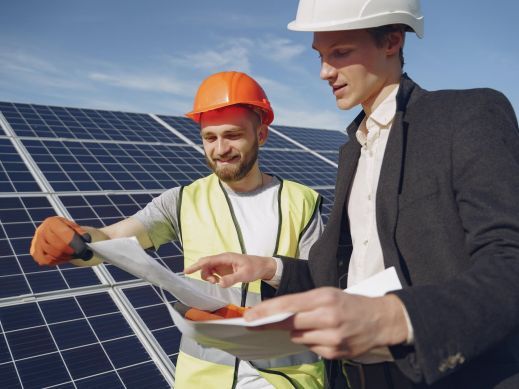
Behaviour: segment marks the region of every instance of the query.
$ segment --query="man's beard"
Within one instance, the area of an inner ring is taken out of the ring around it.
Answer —
[[[212,171],[216,174],[221,181],[226,182],[233,182],[238,181],[245,177],[250,171],[254,165],[257,160],[258,156],[258,141],[256,140],[253,146],[249,152],[244,154],[244,158],[237,164],[225,166],[219,166],[217,161],[212,161],[206,154],[206,160],[207,164]]]

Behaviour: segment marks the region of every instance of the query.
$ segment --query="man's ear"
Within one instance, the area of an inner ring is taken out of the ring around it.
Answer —
[[[259,146],[263,146],[265,143],[268,137],[269,132],[268,127],[267,125],[263,124],[261,124],[258,131],[258,140]]]
[[[397,30],[390,32],[387,36],[387,43],[386,52],[388,56],[395,55],[399,55],[400,49],[403,48],[405,39],[405,32],[401,30]]]

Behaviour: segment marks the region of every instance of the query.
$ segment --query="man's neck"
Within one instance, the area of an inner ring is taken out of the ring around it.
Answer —
[[[224,186],[230,189],[234,192],[243,193],[252,192],[259,189],[271,181],[271,177],[267,175],[262,173],[258,167],[252,169],[245,177],[240,180],[236,181],[222,182]]]
[[[376,109],[387,97],[393,90],[399,86],[400,80],[403,74],[399,73],[399,74],[389,78],[382,87],[377,94],[373,96],[370,100],[362,104],[365,113],[367,117],[371,115]]]

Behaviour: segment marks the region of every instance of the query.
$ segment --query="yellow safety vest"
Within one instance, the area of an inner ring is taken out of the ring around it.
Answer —
[[[240,230],[234,215],[231,203],[217,176],[213,174],[182,188],[178,207],[180,235],[184,254],[184,265],[188,266],[196,262],[200,257],[226,252],[245,252]],[[175,388],[183,389],[200,388],[235,388],[237,377],[238,359],[231,355],[220,350],[203,347],[190,338],[183,336],[176,366],[175,381]],[[294,182],[282,180],[278,196],[279,216],[278,235],[274,255],[296,257],[300,238],[320,206],[320,196],[314,190]],[[324,373],[322,361],[315,354],[308,352],[275,359],[250,361],[263,377],[276,388],[322,388],[324,384]],[[222,296],[230,303],[249,306],[258,304],[261,300],[261,280],[246,284],[239,284],[227,289],[221,289]],[[205,283],[197,273],[189,276],[195,282]]]

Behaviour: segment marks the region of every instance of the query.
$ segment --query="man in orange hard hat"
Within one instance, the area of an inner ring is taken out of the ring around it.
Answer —
[[[289,29],[313,32],[313,46],[321,60],[320,77],[329,84],[339,109],[347,110],[360,105],[363,111],[348,127],[349,142],[341,146],[334,205],[324,233],[312,248],[308,261],[293,261],[283,257],[282,281],[276,293],[291,295],[270,299],[248,311],[245,316],[251,319],[286,311],[294,313],[293,318],[275,327],[292,331],[293,342],[305,345],[325,358],[328,386],[335,388],[391,389],[519,388],[519,134],[517,118],[509,101],[499,92],[489,89],[425,91],[402,71],[405,33],[412,32],[422,38],[424,21],[419,0],[300,0],[295,20],[288,25]],[[248,258],[235,254],[205,258],[186,273],[200,269],[208,280],[214,280],[213,268],[223,273],[222,285],[257,279],[268,280],[279,268],[272,258]],[[403,288],[380,297],[370,298],[343,293],[342,288],[352,286],[390,267],[394,267]]]
[[[231,71],[213,74],[202,82],[195,97],[193,110],[186,115],[199,124],[206,160],[213,173],[184,187],[172,188],[154,199],[143,209],[131,217],[109,226],[98,229],[79,226],[72,221],[57,216],[46,219],[37,229],[31,245],[31,254],[40,265],[55,265],[69,261],[78,265],[95,265],[101,263],[86,247],[85,242],[132,236],[136,236],[143,248],[155,248],[174,239],[182,243],[185,268],[202,257],[223,252],[239,252],[262,256],[282,255],[306,259],[311,246],[321,234],[320,196],[308,187],[264,173],[259,168],[258,151],[268,138],[268,126],[273,120],[274,114],[266,94],[259,84],[247,74]],[[291,388],[295,387],[318,388],[323,386],[324,374],[322,364],[316,355],[310,351],[288,357],[268,360],[242,361],[220,350],[203,347],[190,338],[183,337],[176,367],[175,388]],[[262,288],[277,287],[279,277],[265,285],[259,281],[243,284],[229,290],[221,289],[222,298],[235,305],[250,306],[260,303]],[[199,277],[189,276],[203,288],[206,282]]]

